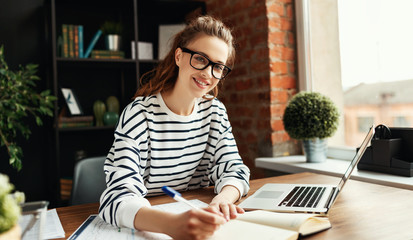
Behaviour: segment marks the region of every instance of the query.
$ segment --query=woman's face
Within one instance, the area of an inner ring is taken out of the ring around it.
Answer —
[[[212,65],[202,70],[198,70],[192,67],[190,63],[191,57],[191,53],[183,52],[181,48],[175,50],[175,60],[179,70],[178,78],[175,85],[174,90],[178,90],[181,93],[196,98],[200,98],[209,92],[218,84],[219,80],[212,75]],[[229,49],[227,44],[222,40],[218,38],[202,34],[189,43],[185,48],[191,51],[199,53],[205,56],[210,60],[217,63],[226,64]]]

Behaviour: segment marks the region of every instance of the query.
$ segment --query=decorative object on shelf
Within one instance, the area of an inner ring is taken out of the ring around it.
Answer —
[[[14,187],[9,181],[8,176],[0,173],[0,240],[6,240],[20,239],[21,235],[21,230],[18,224],[19,216],[20,218],[22,209],[21,210],[20,204],[24,202],[24,193],[18,192],[11,193]]]
[[[339,111],[333,102],[327,97],[317,92],[300,92],[293,97],[288,104],[284,112],[283,121],[285,129],[291,138],[297,139],[303,141],[303,149],[307,159],[307,162],[322,162],[326,160],[327,146],[327,138],[332,136],[337,129],[339,121]]]
[[[174,35],[185,28],[187,24],[181,23],[183,24],[175,24],[161,25],[159,26],[159,30],[158,37],[159,35],[158,42],[158,59],[161,60],[165,57],[168,52],[169,52],[171,44],[169,42]]]
[[[153,44],[150,42],[143,42],[139,41],[138,44],[138,59],[141,60],[153,60]],[[136,59],[136,43],[135,41],[131,41],[131,53],[132,59]]]
[[[113,112],[119,114],[120,107],[119,100],[114,96],[109,96],[106,100],[107,111],[109,112]]]
[[[107,112],[104,115],[103,120],[105,125],[112,126],[116,125],[117,122],[119,118],[119,103],[118,99],[114,96],[111,96],[106,99]]]
[[[119,51],[121,48],[121,40],[122,42],[121,36],[123,29],[123,25],[119,22],[109,21],[105,21],[101,27],[102,32],[105,36],[105,42],[107,51],[108,50],[115,51]]]
[[[73,90],[69,88],[61,88],[62,93],[68,108],[70,113],[70,115],[74,116],[77,115],[82,115],[83,113],[83,111],[75,94]]]
[[[106,111],[106,107],[104,102],[100,100],[98,100],[94,102],[93,106],[93,110],[95,118],[96,124],[94,125],[99,126],[104,126],[103,119],[103,117]]]
[[[7,148],[9,156],[9,163],[19,171],[22,166],[23,151],[16,142],[19,134],[28,139],[31,133],[28,125],[26,119],[30,113],[35,119],[38,126],[42,125],[41,115],[53,116],[53,102],[57,98],[50,94],[50,90],[46,90],[39,93],[36,89],[36,82],[41,79],[36,75],[38,65],[33,64],[29,64],[24,67],[20,65],[19,70],[14,71],[9,68],[4,58],[4,47],[0,46],[0,90],[1,94],[0,101],[0,147],[4,146]]]
[[[105,112],[103,118],[103,122],[105,126],[115,126],[118,121],[119,117],[119,115],[117,113],[113,112]]]

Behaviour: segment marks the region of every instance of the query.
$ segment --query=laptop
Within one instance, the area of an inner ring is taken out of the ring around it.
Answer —
[[[372,125],[360,147],[343,176],[338,185],[314,184],[282,184],[272,183],[266,184],[259,189],[252,195],[243,201],[239,206],[247,210],[254,210],[259,209],[271,211],[282,212],[314,213],[321,214],[327,214],[329,210],[341,192],[344,186],[357,164],[360,160],[374,135],[375,129]]]

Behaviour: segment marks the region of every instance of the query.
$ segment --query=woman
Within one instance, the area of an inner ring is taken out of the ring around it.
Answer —
[[[243,163],[239,155],[224,105],[215,98],[218,93],[217,84],[224,79],[231,70],[227,65],[233,64],[235,54],[231,32],[222,22],[209,16],[204,16],[196,19],[175,36],[172,49],[155,70],[141,77],[142,85],[135,95],[134,101],[126,107],[121,116],[115,132],[115,140],[106,160],[104,170],[106,174],[107,188],[101,196],[100,216],[109,223],[118,226],[168,234],[175,239],[202,239],[212,235],[219,226],[244,211],[233,204],[249,191],[249,170]],[[162,194],[161,186],[168,186],[180,191],[206,187],[214,183],[216,195],[205,210],[193,210],[180,214],[172,214],[151,209],[148,201],[143,197]]]

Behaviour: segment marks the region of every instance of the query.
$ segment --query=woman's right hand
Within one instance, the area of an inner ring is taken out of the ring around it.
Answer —
[[[205,209],[192,209],[188,211],[174,216],[172,221],[169,225],[168,229],[164,232],[174,239],[180,240],[193,239],[199,240],[208,238],[212,236],[216,230],[218,230],[221,225],[227,222],[222,214],[213,213]]]

